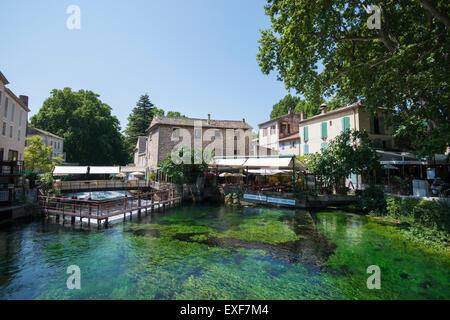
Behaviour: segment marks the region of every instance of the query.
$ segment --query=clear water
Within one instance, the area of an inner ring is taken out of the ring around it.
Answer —
[[[0,229],[0,299],[450,299],[450,256],[448,251],[429,249],[406,240],[396,227],[379,224],[362,216],[333,211],[316,213],[264,208],[236,208],[213,206],[186,206],[136,221],[117,224],[106,230],[88,230],[44,221],[14,224]],[[81,290],[68,290],[66,269],[72,264],[81,268]],[[365,272],[369,265],[378,265],[381,270],[381,289],[368,290],[365,283],[370,275]]]
[[[80,199],[87,199],[91,198],[93,200],[102,200],[120,197],[122,197],[125,195],[129,196],[132,194],[128,191],[91,191],[93,192],[88,192],[68,193],[64,195],[70,197],[75,196]]]

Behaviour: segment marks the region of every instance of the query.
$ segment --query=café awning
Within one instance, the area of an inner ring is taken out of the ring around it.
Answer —
[[[56,176],[63,176],[71,174],[87,174],[88,170],[88,166],[55,166],[53,171],[53,175]]]
[[[92,174],[119,174],[120,172],[120,167],[116,166],[90,166],[89,169],[89,173]]]
[[[237,168],[243,168],[244,163],[246,162],[246,158],[236,158],[238,159],[232,158],[213,158],[211,165],[212,166],[224,167]]]

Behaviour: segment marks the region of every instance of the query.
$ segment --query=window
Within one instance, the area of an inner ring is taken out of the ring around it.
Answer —
[[[303,151],[304,155],[308,155],[309,153],[309,147],[306,143],[304,146],[304,153]]]
[[[234,132],[235,136],[235,140],[239,140],[240,138],[240,134],[238,130],[235,130]]]
[[[22,130],[18,129],[18,136],[17,134],[18,141],[20,141],[21,131]]]
[[[289,144],[291,149],[292,149],[292,142],[291,140]]]
[[[9,100],[8,97],[5,97],[5,105],[4,114],[4,118],[7,118],[8,112],[8,104]]]
[[[294,139],[293,146],[295,149],[296,147],[296,141]]]
[[[266,128],[263,128],[262,131],[262,136],[265,137],[266,135]]]
[[[17,160],[18,156],[18,152],[14,150],[9,150],[8,153],[8,159],[9,161],[13,161]]]
[[[22,109],[20,109],[19,114],[19,128],[21,126],[22,120],[22,113],[23,113]]]
[[[175,138],[179,138],[180,134],[180,129],[178,128],[173,128],[172,131],[172,137]]]
[[[322,139],[326,139],[327,137],[327,124],[326,122],[322,122],[321,125],[321,137]]]
[[[276,130],[276,129],[275,125],[274,125],[270,127],[270,133],[271,135],[275,134]]]
[[[304,127],[303,130],[304,142],[307,142],[309,140],[308,131],[308,127]]]
[[[3,122],[2,131],[2,135],[5,136],[6,136],[6,122]]]
[[[370,118],[370,133],[375,134],[384,134],[384,119],[381,117],[376,117],[376,116]]]
[[[220,138],[221,136],[221,131],[220,130],[216,130],[215,133],[215,138]]]
[[[350,128],[350,118],[348,117],[343,117],[342,120],[342,129],[343,131],[351,129]]]
[[[12,106],[11,115],[11,122],[14,122],[15,109],[15,105],[13,102]]]
[[[330,119],[329,124],[330,128],[332,125],[332,121]]]
[[[10,133],[9,134],[10,138],[13,138],[13,126],[10,126]]]
[[[286,149],[285,148],[285,143],[283,142],[282,141],[281,146],[282,150]]]
[[[194,132],[194,138],[197,139],[201,139],[201,134],[202,136],[201,131],[201,129],[195,129]]]

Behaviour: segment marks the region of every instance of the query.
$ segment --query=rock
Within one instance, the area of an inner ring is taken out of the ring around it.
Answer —
[[[133,234],[139,236],[147,236],[157,238],[161,235],[160,234],[159,230],[155,229],[141,229],[134,231]]]

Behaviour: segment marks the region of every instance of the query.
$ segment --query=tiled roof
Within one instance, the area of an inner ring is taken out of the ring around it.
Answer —
[[[300,115],[294,112],[290,114],[289,113],[269,120],[259,124],[257,125],[260,127],[267,124],[274,122],[278,122],[278,121],[288,117],[299,117],[300,119]]]
[[[176,117],[155,116],[152,121],[148,129],[149,131],[153,127],[158,125],[181,126],[187,126],[194,127],[194,122],[198,121],[202,121],[202,127],[207,128],[219,128],[242,129],[253,129],[250,125],[243,121],[225,120],[215,120],[211,119],[209,125],[207,119],[188,118]]]
[[[27,135],[44,135],[51,136],[51,137],[63,140],[65,139],[61,137],[54,134],[38,128],[30,126],[27,126],[27,132],[26,130]]]
[[[300,139],[300,135],[298,132],[288,136],[278,140],[280,141],[278,142],[288,141],[293,140]]]
[[[363,105],[360,100],[359,102],[356,103],[345,107],[344,107],[329,111],[325,113],[322,113],[306,119],[300,121],[299,124],[300,124],[314,120],[331,115],[337,114],[343,112],[363,106]]]

